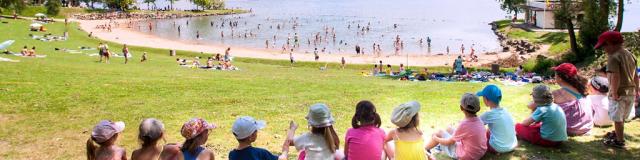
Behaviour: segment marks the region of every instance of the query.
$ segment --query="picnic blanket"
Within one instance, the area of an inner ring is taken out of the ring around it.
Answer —
[[[0,62],[21,62],[19,60],[15,60],[7,58],[1,57],[0,58]]]

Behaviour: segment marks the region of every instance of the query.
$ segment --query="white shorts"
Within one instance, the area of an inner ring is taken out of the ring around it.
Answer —
[[[631,114],[632,108],[634,105],[635,96],[620,96],[620,100],[614,100],[610,96],[609,107],[609,111],[608,113],[612,121],[617,122],[624,122],[625,119]]]

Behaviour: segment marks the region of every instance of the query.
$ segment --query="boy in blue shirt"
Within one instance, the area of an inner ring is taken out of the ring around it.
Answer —
[[[257,121],[253,118],[248,116],[244,116],[238,118],[234,123],[232,127],[232,131],[234,135],[239,143],[238,147],[229,153],[229,160],[270,160],[287,159],[289,142],[286,141],[283,148],[282,154],[280,157],[275,155],[264,149],[251,146],[251,143],[255,142],[257,138],[257,134],[258,130],[264,128],[267,124],[263,121]]]
[[[523,121],[522,123],[516,124],[516,136],[533,144],[545,147],[555,147],[560,145],[560,144],[568,139],[566,127],[567,127],[564,110],[557,105],[553,103],[553,97],[548,86],[543,85],[537,85],[533,90],[532,95],[534,102],[529,105],[534,111],[531,116]]]
[[[483,97],[483,103],[491,109],[480,116],[480,117],[484,124],[488,125],[489,129],[489,132],[487,132],[487,136],[488,142],[487,141],[488,151],[495,153],[505,153],[513,151],[517,145],[517,141],[515,129],[514,121],[512,117],[508,111],[500,106],[500,102],[502,97],[501,90],[495,85],[488,85],[481,91],[477,93],[477,96]]]

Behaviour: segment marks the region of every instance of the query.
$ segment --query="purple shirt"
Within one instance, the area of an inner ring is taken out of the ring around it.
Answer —
[[[381,154],[383,150],[383,146],[385,134],[383,130],[374,126],[368,125],[370,126],[363,126],[356,129],[352,128],[348,130],[345,139],[346,143],[349,145],[349,149],[346,156],[347,156],[348,160],[377,160],[381,159]]]
[[[591,106],[585,104],[584,98],[579,100],[574,100],[558,104],[563,110],[565,112],[567,125],[567,131],[569,135],[574,136],[579,136],[584,134],[590,131],[593,127],[592,115],[592,111]]]

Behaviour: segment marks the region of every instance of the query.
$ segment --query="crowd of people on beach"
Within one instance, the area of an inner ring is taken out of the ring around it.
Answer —
[[[176,59],[176,63],[181,66],[185,67],[194,68],[206,69],[223,70],[239,70],[239,68],[233,65],[232,64],[233,57],[230,55],[231,48],[227,48],[224,55],[222,56],[219,54],[215,54],[215,56],[208,57],[206,63],[204,64],[200,63],[200,57],[197,56],[190,60],[178,58]]]
[[[426,137],[420,126],[421,104],[415,100],[394,107],[389,120],[397,127],[386,132],[380,128],[382,120],[376,110],[376,106],[370,101],[364,100],[355,105],[355,112],[351,120],[351,128],[345,133],[344,146],[340,149],[340,139],[334,128],[335,123],[341,123],[334,119],[328,105],[320,103],[311,105],[306,116],[309,131],[295,137],[298,125],[291,121],[279,156],[265,149],[252,146],[258,137],[258,132],[266,126],[266,122],[247,116],[237,117],[230,130],[239,144],[227,154],[230,160],[288,159],[290,146],[295,146],[299,159],[316,160],[355,159],[367,160],[388,158],[402,160],[435,159],[435,154],[441,154],[456,159],[479,159],[488,153],[512,153],[518,146],[518,139],[543,147],[555,148],[567,142],[569,137],[586,136],[594,136],[590,131],[595,127],[614,126],[614,130],[605,134],[602,140],[603,145],[618,148],[625,148],[624,123],[634,117],[634,104],[637,100],[639,88],[636,70],[636,58],[628,51],[622,48],[622,35],[618,32],[610,31],[602,34],[595,48],[602,48],[608,55],[607,65],[605,69],[589,80],[584,79],[573,64],[564,63],[554,67],[555,79],[560,89],[552,90],[548,85],[538,84],[530,91],[531,101],[526,107],[531,111],[530,115],[519,123],[515,121],[508,110],[500,105],[504,95],[499,87],[491,84],[474,94],[466,93],[461,96],[459,106],[460,113],[465,117],[455,126],[441,126],[442,130],[437,131]],[[159,120],[151,118],[141,121],[138,138],[142,142],[140,148],[132,152],[131,159],[183,159],[187,160],[204,159],[215,159],[214,151],[202,146],[207,142],[211,130],[217,127],[200,118],[194,118],[183,124],[180,133],[186,140],[182,143],[158,144],[166,135],[163,123]],[[125,149],[117,146],[117,139],[124,129],[124,123],[102,120],[95,126],[87,143],[87,156],[89,160],[102,159],[128,159]],[[489,110],[479,115],[481,99]]]

